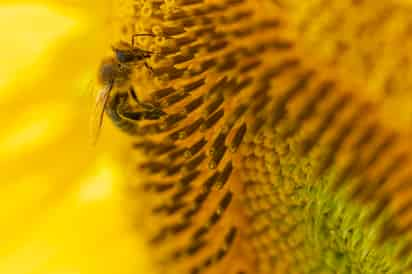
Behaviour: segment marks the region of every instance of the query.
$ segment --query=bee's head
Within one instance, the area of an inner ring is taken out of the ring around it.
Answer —
[[[115,57],[119,63],[128,63],[134,61],[135,57],[135,55],[134,55],[131,47],[128,43],[124,42],[119,42],[116,46],[112,46],[112,49],[114,53]]]
[[[132,52],[123,50],[113,47],[113,51],[115,54],[116,58],[119,63],[128,63],[134,61],[135,57],[133,53]]]

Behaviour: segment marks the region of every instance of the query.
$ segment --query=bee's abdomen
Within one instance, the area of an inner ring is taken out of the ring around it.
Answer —
[[[106,113],[115,125],[123,131],[131,135],[136,135],[138,132],[138,124],[134,116],[129,119],[122,113],[128,99],[127,94],[115,93],[110,99],[107,106],[105,110]]]

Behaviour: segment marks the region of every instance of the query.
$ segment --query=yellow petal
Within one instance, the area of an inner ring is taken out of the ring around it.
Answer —
[[[9,80],[17,80],[18,76],[41,58],[41,55],[50,43],[65,34],[76,26],[76,22],[72,19],[64,15],[53,12],[49,7],[36,5],[31,6],[21,5],[14,5],[0,8],[0,28],[2,31],[2,43],[0,53],[0,58],[2,61],[0,68],[0,87],[5,85]],[[54,21],[54,25],[49,23]]]
[[[109,126],[104,130],[98,149],[91,149],[88,134],[89,118],[85,93],[90,92],[89,83],[93,81],[97,65],[109,47],[108,33],[102,30],[102,24],[108,24],[106,14],[108,6],[102,1],[51,1],[40,4],[36,1],[18,1],[31,2],[29,6],[18,5],[0,6],[0,15],[7,14],[7,20],[2,21],[1,29],[8,29],[7,43],[0,45],[1,58],[14,65],[2,68],[7,73],[1,85],[0,100],[0,171],[1,190],[0,215],[0,273],[22,274],[75,273],[117,273],[121,274],[136,273],[136,269],[147,268],[141,255],[137,260],[135,254],[145,254],[134,234],[132,225],[125,210],[120,190],[123,178],[119,157],[110,152],[112,146],[119,150],[118,142],[123,138],[113,133]],[[106,149],[107,156],[98,153],[102,146]],[[112,145],[104,145],[108,139]]]

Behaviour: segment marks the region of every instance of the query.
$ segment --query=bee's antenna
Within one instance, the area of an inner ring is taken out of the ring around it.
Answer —
[[[153,37],[157,36],[151,33],[141,33],[139,34],[133,34],[132,37],[131,46],[133,47],[135,43],[135,37],[142,36],[149,36]]]
[[[147,36],[156,37],[156,35],[151,33],[140,33],[136,34],[133,34],[132,37],[131,46],[133,47],[135,43],[135,37],[143,36]],[[163,35],[165,36],[163,37],[170,38],[171,38],[171,37]]]
[[[133,87],[132,86],[129,88],[130,94],[131,92],[132,97],[136,102],[140,104],[141,103],[137,96]]]

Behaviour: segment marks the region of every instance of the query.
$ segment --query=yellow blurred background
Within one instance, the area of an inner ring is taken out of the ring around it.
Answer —
[[[123,183],[127,178],[124,166],[125,138],[107,123],[97,146],[91,146],[89,130],[90,111],[96,67],[108,48],[106,33],[102,27],[109,21],[103,1],[86,1],[80,6],[71,1],[61,1],[47,3],[6,3],[0,4],[0,168],[0,273],[15,274],[38,274],[149,273],[143,244],[134,230],[134,222],[128,202],[128,198],[123,195]]]

